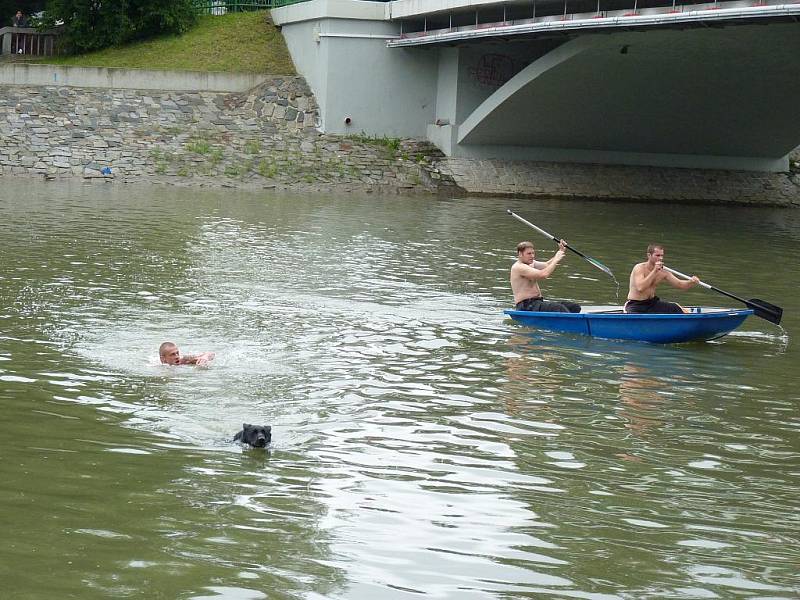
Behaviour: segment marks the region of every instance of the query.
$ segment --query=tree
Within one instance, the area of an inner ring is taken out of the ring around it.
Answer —
[[[129,15],[136,37],[142,38],[151,37],[153,32],[160,34],[172,33],[179,34],[186,32],[196,21],[196,14],[191,0],[174,0],[170,1],[158,0],[129,0]]]
[[[0,0],[0,27],[11,25],[11,20],[18,9],[28,16],[44,9],[46,0]]]
[[[64,24],[59,42],[67,52],[82,53],[124,43],[129,34],[129,26],[126,17],[127,0],[111,0],[104,2],[97,0],[49,0],[46,11],[48,20],[54,22],[63,21]]]
[[[61,42],[63,49],[71,53],[83,53],[111,46],[124,44],[134,40],[172,33],[179,34],[188,30],[197,20],[190,0],[48,0],[46,12],[48,21],[52,23],[63,21],[63,28]]]

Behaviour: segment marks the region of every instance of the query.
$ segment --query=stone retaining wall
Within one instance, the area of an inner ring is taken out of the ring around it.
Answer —
[[[316,129],[317,107],[313,96],[302,77],[274,77],[246,93],[182,92],[159,92],[119,89],[96,89],[50,86],[0,86],[0,173],[7,175],[30,175],[51,179],[78,177],[134,181],[149,180],[176,184],[272,188],[341,187],[428,191],[438,188],[437,174],[430,178],[426,153],[414,144],[401,144],[393,140],[321,135]]]
[[[670,202],[726,203],[800,206],[800,171],[800,164],[792,160],[793,173],[770,173],[625,166],[477,160],[444,158],[436,166],[442,174],[451,178],[469,194],[611,199],[628,200],[660,200]]]
[[[448,158],[427,142],[327,135],[317,132],[318,109],[313,95],[302,77],[274,77],[247,92],[233,93],[81,88],[57,86],[0,86],[0,175],[43,177],[47,179],[80,178],[127,182],[148,181],[171,184],[307,190],[366,190],[509,196],[589,198],[681,202],[719,202],[800,206],[800,157],[792,161],[793,172],[786,174],[480,160]]]

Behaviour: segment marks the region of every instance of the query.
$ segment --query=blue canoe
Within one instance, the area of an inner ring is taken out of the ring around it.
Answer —
[[[686,314],[625,314],[620,307],[587,307],[580,313],[562,313],[509,310],[503,311],[512,318],[525,325],[547,330],[587,335],[603,338],[641,341],[666,344],[710,340],[724,336],[740,326],[754,311],[750,309],[738,309],[699,307],[690,307],[691,312]]]

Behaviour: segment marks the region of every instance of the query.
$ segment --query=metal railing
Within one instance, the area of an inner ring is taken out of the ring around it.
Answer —
[[[193,4],[195,9],[198,14],[209,15],[221,15],[233,12],[239,12],[277,8],[308,1],[310,0],[193,0]],[[391,0],[372,0],[371,1],[387,2]]]
[[[206,15],[222,15],[230,13],[270,9],[276,6],[276,0],[193,0],[192,4],[197,14]]]
[[[273,8],[277,8],[307,1],[309,0],[273,0]]]
[[[54,31],[40,32],[33,28],[9,27],[2,27],[0,31],[0,54],[5,55],[28,56],[51,56],[58,53],[56,41],[58,33]]]
[[[800,12],[800,0],[601,0],[530,0],[527,4],[507,5],[499,2],[491,7],[484,6],[479,10],[471,7],[465,2],[461,10],[448,13],[426,14],[420,10],[411,15],[398,18],[400,25],[400,40],[388,41],[389,46],[413,45],[413,39],[442,41],[471,38],[574,29],[592,30],[612,26],[606,21],[613,21],[613,25],[623,27],[676,24],[692,21],[735,19],[777,18],[792,17]]]

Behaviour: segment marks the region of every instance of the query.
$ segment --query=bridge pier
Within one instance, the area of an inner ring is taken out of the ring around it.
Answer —
[[[325,133],[397,137],[424,138],[427,123],[432,122],[435,100],[438,50],[426,51],[387,48],[387,41],[399,37],[400,25],[385,18],[386,3],[348,0],[313,0],[272,10],[273,20],[281,29],[298,72],[303,75],[315,94],[320,110],[320,129]]]

